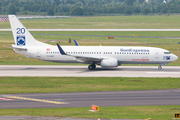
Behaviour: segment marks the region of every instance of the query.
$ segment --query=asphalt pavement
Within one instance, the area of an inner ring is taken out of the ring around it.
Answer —
[[[162,70],[158,70],[158,66],[120,66],[116,68],[102,68],[99,66],[97,66],[95,70],[90,70],[88,69],[88,65],[60,65],[62,66],[58,65],[0,65],[0,76],[31,76],[38,77],[36,76],[49,77],[134,77],[168,77],[179,78],[180,76],[180,66],[162,66]]]
[[[166,90],[148,90],[128,91],[115,91],[95,92],[85,92],[65,93],[44,93],[24,94],[8,94],[0,95],[0,109],[21,108],[55,108],[76,107],[89,107],[91,110],[91,105],[106,106],[134,106],[155,105],[180,105],[180,89],[168,89]]]

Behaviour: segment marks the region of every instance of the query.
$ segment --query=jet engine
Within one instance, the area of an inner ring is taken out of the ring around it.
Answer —
[[[104,59],[102,60],[101,61],[101,67],[117,67],[118,66],[118,62],[117,59]]]

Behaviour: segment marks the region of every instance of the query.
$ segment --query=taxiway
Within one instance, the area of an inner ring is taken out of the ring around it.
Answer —
[[[13,95],[8,94],[0,95],[0,109],[19,108],[53,108],[74,107],[90,107],[91,109],[91,105],[94,104],[100,106],[132,106],[153,105],[180,105],[180,89],[169,89],[165,90],[151,90],[131,91],[115,91],[95,92],[87,92],[67,93],[44,93],[24,94],[11,94]]]
[[[98,66],[97,67],[95,70],[88,70],[87,66],[83,65],[60,65],[62,66],[58,65],[0,65],[0,76],[33,76],[56,77],[170,77],[179,78],[180,76],[180,67],[178,66],[161,66],[164,68],[161,70],[157,70],[158,66],[120,66],[117,68],[102,68]]]

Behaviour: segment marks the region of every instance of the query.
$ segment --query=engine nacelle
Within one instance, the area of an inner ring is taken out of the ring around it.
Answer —
[[[117,59],[103,59],[101,62],[101,67],[117,67],[118,66],[118,62]]]

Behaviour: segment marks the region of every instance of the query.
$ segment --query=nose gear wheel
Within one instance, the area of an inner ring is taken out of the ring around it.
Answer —
[[[157,68],[160,70],[163,68],[160,66]]]

